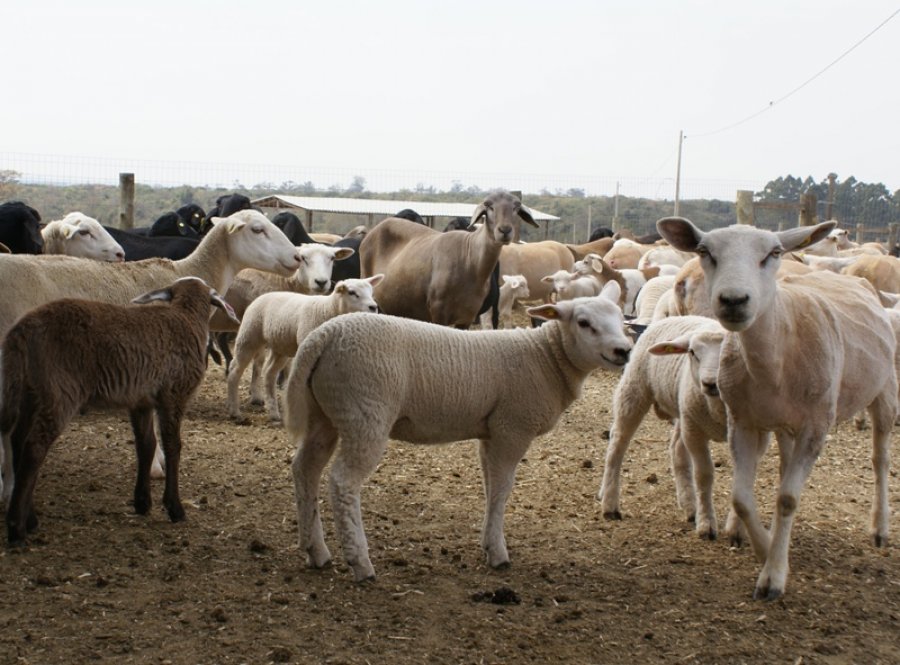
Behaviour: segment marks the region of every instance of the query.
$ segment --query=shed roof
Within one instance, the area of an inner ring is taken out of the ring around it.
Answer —
[[[273,195],[255,199],[251,202],[258,207],[303,209],[310,212],[356,214],[367,214],[391,216],[404,209],[413,209],[423,217],[460,217],[471,218],[477,205],[472,203],[411,201],[352,198],[320,197],[305,197],[281,195]],[[535,221],[558,221],[559,217],[540,212],[532,208],[528,208]]]

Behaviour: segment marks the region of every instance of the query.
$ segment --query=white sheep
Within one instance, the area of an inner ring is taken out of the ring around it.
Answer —
[[[716,321],[707,317],[687,316],[667,318],[651,323],[638,339],[613,398],[613,418],[602,483],[598,496],[602,503],[603,515],[608,519],[621,519],[619,503],[622,462],[632,437],[651,406],[659,416],[675,422],[670,448],[678,504],[688,518],[696,520],[696,530],[701,538],[716,539],[718,529],[712,496],[714,468],[708,445],[709,440],[724,441],[726,437],[725,408],[719,397],[717,378],[720,351],[726,330]],[[733,537],[737,519],[732,518],[726,530]]]
[[[63,219],[51,221],[41,229],[44,254],[62,254],[70,256],[113,262],[124,262],[125,256],[123,248],[96,219],[87,216],[80,212],[70,212]]]
[[[154,411],[158,419],[161,441],[166,450],[167,472],[163,503],[172,522],[185,519],[178,488],[178,469],[181,445],[180,426],[187,404],[205,374],[210,306],[230,309],[218,293],[199,278],[185,277],[166,287],[139,296],[132,302],[140,304],[165,301],[154,306],[118,305],[79,299],[59,299],[31,310],[8,331],[2,346],[2,401],[0,427],[4,451],[3,498],[9,500],[6,518],[9,542],[17,546],[38,526],[32,500],[39,469],[50,447],[69,422],[86,405],[120,406],[128,409],[139,463],[134,493],[134,511],[144,515],[150,510],[150,469],[156,443],[153,424]],[[15,453],[14,477],[9,462],[12,449]]]
[[[62,298],[81,298],[125,305],[142,293],[170,284],[180,277],[193,276],[201,278],[219,293],[225,293],[237,273],[248,267],[291,275],[300,265],[297,251],[284,234],[261,213],[251,210],[242,210],[227,218],[220,218],[190,256],[180,260],[150,259],[134,262],[110,263],[56,255],[28,255],[16,254],[5,256],[0,264],[0,282],[9,286],[0,292],[0,338],[27,311],[46,302]]]
[[[654,314],[661,298],[666,294],[671,292],[676,280],[675,275],[659,275],[648,280],[639,291],[635,299],[635,318],[633,323],[647,325],[655,319]]]
[[[747,528],[756,558],[763,563],[753,596],[772,600],[783,595],[788,575],[788,554],[791,530],[801,491],[833,424],[867,407],[873,424],[873,460],[875,484],[871,532],[876,547],[885,545],[888,537],[888,482],[890,437],[898,402],[898,386],[895,365],[896,339],[886,313],[872,290],[862,282],[824,271],[775,279],[783,254],[822,239],[835,226],[832,222],[775,233],[747,226],[733,226],[704,233],[685,218],[665,218],[656,223],[659,231],[674,247],[698,253],[715,316],[729,332],[723,344],[718,379],[720,392],[728,411],[728,438],[734,460],[733,507]],[[769,431],[776,433],[781,461],[781,473],[773,521],[770,532],[761,523],[753,495],[757,461]]]
[[[592,276],[584,276],[576,272],[570,272],[563,269],[541,278],[541,282],[552,285],[551,292],[556,294],[556,302],[582,297],[592,297],[598,295],[602,287],[601,283]]]
[[[248,306],[241,321],[235,344],[234,359],[227,376],[227,399],[229,416],[241,420],[238,390],[241,378],[248,364],[267,350],[264,367],[265,401],[270,420],[281,421],[275,387],[277,375],[295,354],[299,345],[309,332],[326,321],[341,314],[355,312],[377,312],[377,305],[372,295],[373,289],[384,278],[381,274],[365,279],[349,279],[338,282],[330,295],[308,295],[286,292],[274,292],[261,295]],[[257,399],[259,394],[257,376],[254,371],[250,394]]]
[[[531,297],[527,280],[524,275],[511,275],[501,274],[501,283],[499,288],[498,309],[499,328],[512,327],[512,311],[516,301],[527,300]],[[480,322],[482,330],[491,328],[491,312],[489,311],[481,315]]]
[[[529,308],[528,315],[549,320],[539,328],[467,332],[394,317],[348,314],[328,321],[308,336],[295,356],[285,390],[285,424],[292,442],[298,445],[293,464],[299,528],[299,545],[310,566],[322,567],[330,561],[318,509],[318,488],[324,467],[337,449],[330,476],[331,502],[344,557],[357,581],[374,577],[360,511],[360,487],[378,464],[390,439],[429,444],[478,438],[487,504],[481,543],[490,566],[496,568],[510,562],[503,532],[504,507],[514,484],[515,469],[535,437],[551,430],[566,407],[579,396],[585,379],[595,368],[622,369],[632,344],[623,331],[623,316],[614,302],[618,299],[617,286],[609,285],[600,296]]]

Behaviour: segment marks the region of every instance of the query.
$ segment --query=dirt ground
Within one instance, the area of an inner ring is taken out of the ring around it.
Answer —
[[[604,521],[596,495],[602,473],[612,391],[618,376],[597,371],[554,432],[536,441],[520,467],[505,521],[512,566],[500,572],[486,568],[478,543],[484,503],[475,442],[433,447],[395,443],[362,492],[363,513],[377,581],[356,585],[340,559],[327,502],[323,507],[326,536],[337,561],[332,569],[308,570],[298,552],[290,470],[291,449],[282,430],[268,423],[261,409],[249,409],[250,425],[236,426],[225,417],[223,371],[213,365],[185,421],[181,490],[188,516],[184,523],[170,524],[160,506],[162,485],[155,483],[152,514],[139,518],[130,507],[135,460],[125,413],[96,413],[78,417],[50,452],[35,494],[42,525],[25,550],[0,548],[0,663],[468,663],[900,663],[900,556],[894,547],[876,551],[866,535],[873,488],[869,435],[844,425],[836,429],[804,492],[793,536],[787,596],[771,604],[751,600],[758,567],[749,549],[699,540],[676,510],[666,447],[668,426],[649,415],[628,452],[624,473],[621,522]],[[732,466],[724,444],[715,444],[717,510],[721,521],[727,510]],[[772,502],[776,455],[771,450],[760,473],[758,496],[768,514]],[[891,481],[894,533],[900,508],[900,492],[894,471]]]

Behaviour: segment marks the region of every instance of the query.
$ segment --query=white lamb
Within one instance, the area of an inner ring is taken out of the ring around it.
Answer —
[[[726,331],[717,321],[705,317],[685,316],[662,319],[648,326],[636,343],[613,399],[613,418],[602,484],[597,496],[602,502],[603,515],[608,519],[621,519],[619,504],[622,461],[632,437],[652,406],[659,417],[674,421],[675,426],[670,444],[670,450],[678,503],[688,519],[696,519],[696,530],[701,538],[716,539],[718,530],[712,495],[714,468],[708,445],[709,440],[724,441],[726,437],[725,408],[719,397],[717,378],[720,350]],[[734,537],[737,521],[732,518],[726,530]]]
[[[79,212],[70,212],[63,219],[51,221],[41,229],[44,254],[62,254],[70,256],[113,262],[121,262],[125,260],[125,253],[121,246],[97,220]]]
[[[344,556],[357,582],[374,577],[360,511],[360,488],[382,458],[389,438],[415,443],[433,444],[478,438],[487,504],[481,543],[490,566],[496,568],[510,563],[502,526],[505,505],[514,483],[515,469],[535,437],[551,430],[566,407],[579,396],[585,379],[595,368],[622,369],[633,343],[623,332],[624,319],[616,303],[618,287],[610,284],[599,297],[578,299],[527,309],[529,315],[550,321],[537,328],[494,331],[464,331],[396,317],[349,314],[326,322],[307,337],[295,357],[285,391],[286,429],[298,447],[293,461],[300,548],[311,567],[322,567],[332,559],[324,540],[318,505],[318,490],[323,469],[337,450],[330,474],[331,503]]]
[[[499,323],[499,328],[511,327],[512,321],[512,310],[516,302],[520,300],[528,300],[530,296],[527,280],[524,275],[510,275],[502,274],[498,301]],[[489,329],[491,325],[491,312],[489,311],[481,315],[480,322],[482,329]]]
[[[875,489],[871,531],[876,547],[885,545],[888,537],[888,485],[890,437],[898,402],[895,362],[896,339],[887,315],[874,293],[860,281],[824,271],[775,279],[782,254],[822,239],[835,226],[832,222],[775,233],[747,226],[733,226],[704,233],[685,218],[666,218],[657,223],[658,232],[675,247],[698,253],[715,316],[729,332],[722,347],[718,379],[720,392],[728,412],[728,438],[734,460],[733,507],[747,528],[756,557],[763,564],[753,596],[772,600],[783,595],[788,575],[788,554],[791,530],[802,488],[825,443],[826,434],[836,421],[848,419],[865,407],[872,418]],[[755,502],[754,485],[758,459],[769,431],[776,434],[781,461],[779,486],[771,531],[762,526]]]
[[[287,292],[273,292],[261,295],[248,306],[241,321],[235,344],[234,359],[227,378],[229,416],[241,420],[238,390],[241,378],[248,364],[267,350],[263,371],[265,387],[265,402],[270,420],[281,421],[275,388],[276,380],[279,373],[296,353],[299,345],[309,332],[329,319],[344,313],[377,311],[377,305],[372,294],[374,288],[384,277],[380,274],[366,279],[350,279],[339,282],[330,295],[309,295]],[[255,401],[259,399],[258,378],[254,371],[251,383],[251,394]]]
[[[581,297],[592,297],[598,295],[602,286],[593,276],[583,276],[576,272],[570,272],[563,269],[541,278],[541,282],[552,285],[552,292],[556,294],[557,302]]]

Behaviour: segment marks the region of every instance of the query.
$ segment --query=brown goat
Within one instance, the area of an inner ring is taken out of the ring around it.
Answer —
[[[27,533],[38,527],[32,499],[38,471],[50,447],[71,420],[84,406],[117,406],[128,408],[137,452],[137,478],[134,493],[135,512],[145,515],[150,508],[150,469],[156,444],[152,419],[155,410],[166,459],[166,482],[162,501],[172,522],[185,519],[178,492],[178,467],[181,447],[180,426],[186,406],[205,373],[210,305],[231,310],[218,293],[198,277],[185,277],[166,287],[134,298],[135,305],[116,305],[87,300],[65,299],[47,303],[24,315],[7,334],[2,349],[2,406],[0,410],[0,428],[5,456],[3,493],[9,500],[6,518],[9,543],[23,545]],[[140,305],[157,301],[167,303],[146,307]]]

